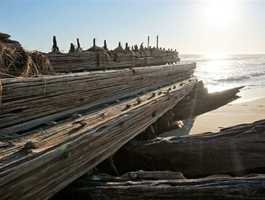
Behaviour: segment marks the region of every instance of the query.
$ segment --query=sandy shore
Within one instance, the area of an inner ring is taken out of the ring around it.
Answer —
[[[220,128],[227,127],[243,123],[247,123],[256,121],[261,119],[265,119],[265,98],[264,98],[256,100],[245,102],[236,102],[228,104],[218,109],[205,114],[201,115],[196,118],[192,128],[190,134],[196,134],[206,132],[217,132]]]

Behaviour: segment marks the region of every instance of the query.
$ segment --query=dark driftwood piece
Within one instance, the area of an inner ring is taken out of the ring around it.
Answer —
[[[205,88],[202,82],[198,82],[191,93],[184,98],[172,109],[164,115],[156,122],[145,131],[137,137],[137,140],[148,140],[153,139],[168,131],[174,130],[179,128],[178,124],[177,122],[181,120],[192,119],[199,115],[210,111],[218,108],[238,98],[237,94],[242,87],[238,87],[226,90],[220,92],[210,93]],[[184,123],[185,125],[185,120]]]
[[[218,176],[199,179],[185,179],[180,173],[166,172],[146,172],[132,172],[121,177],[112,177],[104,175],[95,175],[91,177],[85,177],[81,179],[71,188],[69,188],[68,197],[71,200],[81,200],[90,198],[92,200],[159,200],[163,199],[168,200],[174,200],[178,199],[183,200],[196,200],[200,199],[207,200],[240,200],[265,199],[265,175],[256,175],[244,177],[240,177]]]
[[[178,104],[170,111],[167,113],[153,125],[153,128],[156,136],[158,136],[162,133],[176,128],[176,121],[194,118],[199,115],[216,109],[229,103],[240,97],[237,96],[237,95],[242,87],[238,87],[218,92],[208,93],[207,89],[204,86],[202,82],[198,82],[192,92],[188,95]],[[148,132],[146,136],[150,134],[148,134]]]
[[[220,92],[208,93],[208,91],[205,87],[203,83],[204,82],[198,82],[196,86],[194,89],[193,93],[186,98],[181,101],[172,111],[175,112],[175,119],[179,120],[183,120],[188,118],[192,118],[204,113],[205,113],[218,108],[225,105],[238,98],[240,97],[237,95],[243,87],[237,87],[221,91]]]
[[[101,71],[69,74],[15,79],[17,78],[5,79],[0,80],[0,84],[2,89],[0,94],[1,98],[0,109],[0,133],[11,133],[25,130],[56,119],[67,116],[85,109],[111,102],[121,98],[128,97],[162,87],[178,81],[184,80],[192,76],[195,65],[169,65],[150,67],[143,67],[135,69],[129,69]]]
[[[196,82],[196,79],[189,79],[157,90],[146,93],[136,98],[128,99],[107,107],[85,113],[83,115],[67,118],[56,124],[51,124],[47,127],[42,127],[20,135],[10,134],[6,137],[14,137],[14,139],[5,139],[6,134],[1,135],[0,145],[0,194],[1,200],[37,200],[43,200],[49,198],[76,179],[83,175],[93,168],[98,164],[115,153],[121,147],[136,136],[153,123],[165,113],[172,108],[186,95],[190,93]],[[175,89],[167,90],[175,86]]]
[[[210,133],[191,136],[164,138],[159,138],[149,141],[137,142],[135,141],[127,145],[119,151],[119,153],[114,156],[117,169],[121,173],[139,170],[162,170],[179,171],[183,172],[186,177],[204,177],[208,175],[219,174],[223,174],[240,175],[253,172],[254,173],[261,173],[265,172],[265,158],[264,154],[265,150],[265,120],[261,120],[250,124],[245,124],[223,129],[217,133]]]

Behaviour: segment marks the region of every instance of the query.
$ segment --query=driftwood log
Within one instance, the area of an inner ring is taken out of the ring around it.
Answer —
[[[196,200],[200,199],[207,200],[250,200],[265,199],[265,175],[252,175],[243,177],[215,176],[198,179],[186,179],[180,173],[164,171],[160,172],[161,171],[147,172],[144,171],[140,172],[132,172],[120,177],[114,177],[98,174],[91,176],[84,177],[78,181],[71,187],[67,193],[67,199],[82,200],[84,199],[99,200],[159,200],[163,199],[168,200],[174,200],[178,199],[183,200]],[[60,199],[66,199],[61,197]]]
[[[28,78],[24,78],[0,79],[1,90],[0,115],[0,133],[10,133],[23,131],[59,118],[61,118],[91,107],[113,102],[119,99],[132,96],[159,88],[163,86],[167,85],[190,78],[194,72],[195,65],[178,65],[170,65],[150,67],[145,67],[133,69],[112,70],[104,71],[79,73],[59,75]]]
[[[111,106],[88,112],[74,118],[67,118],[57,124],[52,124],[47,127],[40,127],[20,135],[14,134],[2,134],[0,142],[0,194],[1,200],[33,200],[37,199],[42,200],[49,198],[79,177],[83,175],[96,166],[96,165],[112,155],[121,147],[153,123],[165,113],[172,108],[183,98],[190,92],[196,83],[196,79],[189,79],[145,94],[133,99],[125,100]]]
[[[171,110],[168,112],[148,129],[145,131],[147,132],[140,135],[142,139],[146,138],[151,139],[164,133],[164,132],[172,130],[178,128],[178,124],[176,122],[181,120],[192,119],[201,114],[214,110],[231,102],[240,97],[237,96],[237,95],[242,87],[238,87],[218,92],[208,93],[207,89],[204,86],[203,82],[198,82],[191,93],[188,95]]]
[[[207,89],[205,88],[203,83],[200,80],[193,89],[191,93],[186,96],[172,109],[165,114],[141,134],[134,139],[141,140],[148,140],[153,139],[161,135],[166,134],[167,131],[172,131],[177,129],[184,134],[188,134],[187,133],[189,129],[185,129],[185,126],[190,126],[187,125],[185,120],[188,119],[188,123],[197,116],[201,114],[205,113],[218,108],[240,97],[236,96],[242,87],[238,87],[218,92],[208,93]],[[186,131],[181,130],[182,128]]]
[[[264,155],[265,149],[265,120],[261,120],[250,124],[243,124],[221,130],[217,133],[208,133],[197,135],[192,135],[180,137],[159,138],[149,141],[137,141],[131,142],[121,149],[114,157],[114,162],[120,174],[130,171],[145,170],[160,170],[181,171],[185,176],[190,178],[203,177],[210,175],[217,174],[243,175],[249,173],[265,173],[265,159]]]
[[[210,111],[216,109],[229,103],[239,98],[237,95],[243,87],[237,87],[217,92],[209,93],[207,89],[204,85],[202,81],[201,81],[196,84],[196,87],[191,94],[186,97],[176,106],[171,111],[175,113],[174,120],[184,120],[188,118],[193,118],[199,115]]]

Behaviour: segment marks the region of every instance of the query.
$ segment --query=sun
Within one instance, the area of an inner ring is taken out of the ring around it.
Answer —
[[[204,21],[211,27],[217,29],[222,29],[229,28],[235,24],[235,23],[238,19],[238,14],[237,1],[239,0],[205,0],[203,6],[202,12],[203,12]]]

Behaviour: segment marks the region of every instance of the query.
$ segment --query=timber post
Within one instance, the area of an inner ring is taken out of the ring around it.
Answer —
[[[96,45],[96,40],[97,39],[93,38],[93,46],[95,49]]]
[[[75,47],[73,43],[71,43],[70,46],[69,53],[74,53],[75,51]]]
[[[126,41],[125,45],[125,49],[126,51],[130,51],[130,49],[128,43]]]
[[[60,52],[58,47],[57,44],[56,36],[53,36],[53,40],[52,53],[59,53]]]
[[[147,48],[150,48],[150,36],[148,36],[147,41]]]
[[[103,48],[106,50],[108,50],[107,45],[106,39],[105,41],[104,39],[104,44]]]
[[[75,50],[80,51],[82,50],[80,43],[79,38],[76,39],[77,45],[77,49]]]
[[[156,47],[158,50],[159,46],[159,36],[157,34],[156,39]]]

